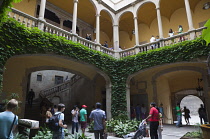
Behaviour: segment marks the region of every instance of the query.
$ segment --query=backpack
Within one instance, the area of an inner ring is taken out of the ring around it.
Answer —
[[[59,120],[61,113],[57,114],[55,114],[51,117],[50,117],[48,125],[49,125],[49,129],[52,131],[59,131],[60,127],[59,124]]]

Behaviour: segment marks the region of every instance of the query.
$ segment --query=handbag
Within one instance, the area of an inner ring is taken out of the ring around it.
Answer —
[[[14,115],[14,119],[12,124],[10,128],[9,135],[8,133],[8,138],[6,139],[9,139],[13,126],[16,119],[16,115]]]

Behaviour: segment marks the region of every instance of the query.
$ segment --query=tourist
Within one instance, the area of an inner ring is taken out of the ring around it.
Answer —
[[[187,106],[184,106],[184,111],[183,109],[184,113],[184,117],[186,122],[186,125],[190,125],[189,118],[191,118],[190,115],[190,110],[185,107]]]
[[[86,34],[86,39],[91,41],[92,40],[91,35],[92,34]]]
[[[163,123],[164,114],[164,110],[162,102],[159,107],[158,106],[159,110],[160,114],[161,112],[162,117],[162,121]]]
[[[5,111],[0,113],[0,139],[13,139],[13,131],[16,127],[16,126],[18,123],[18,116],[16,116],[13,112],[17,109],[18,105],[18,101],[14,99],[12,99],[7,103],[6,108],[6,110]]]
[[[156,43],[158,44],[155,44],[156,48],[160,48],[160,42]],[[159,41],[160,40],[159,36],[157,34],[156,39],[156,41]]]
[[[49,118],[52,117],[51,108],[52,107],[48,107],[46,113],[46,122],[47,126],[49,122]]]
[[[92,120],[90,121],[94,121],[94,133],[95,139],[99,139],[100,136],[100,139],[104,139],[104,137],[103,136],[105,131],[104,131],[106,128],[106,121],[105,123],[106,118],[105,111],[101,110],[101,103],[97,102],[96,105],[96,109],[92,111],[89,117]]]
[[[141,118],[144,119],[146,118],[146,108],[144,104],[142,104],[141,109]]]
[[[183,28],[181,24],[180,26],[179,24],[177,33],[179,34],[183,33]],[[184,37],[182,36],[180,36],[180,40],[178,41],[181,41],[179,42],[184,41]]]
[[[200,109],[199,107],[198,112],[200,120],[200,124],[203,124],[203,120],[205,125],[206,123],[207,125],[207,121],[206,110],[203,105],[204,104],[200,104]]]
[[[130,108],[131,114],[131,120],[134,120],[136,116],[135,108],[132,103]]]
[[[158,135],[157,131],[158,129],[160,117],[159,119],[159,113],[156,107],[156,103],[154,102],[153,101],[150,105],[150,109],[151,107],[149,114],[149,115],[145,120],[149,119],[150,123],[150,135],[151,139],[158,139]]]
[[[182,109],[180,107],[180,103],[177,103],[176,107],[175,108],[177,119],[176,127],[181,127],[182,125]]]
[[[139,121],[140,121],[141,113],[141,109],[139,104],[137,104],[135,108],[136,115],[136,119]]]
[[[159,108],[161,107],[158,108],[157,106],[157,109],[159,113],[159,120],[158,133],[158,139],[162,139],[163,123],[162,118],[163,120],[162,115],[162,114]]]
[[[55,113],[55,115],[59,115],[58,114],[60,115],[58,116],[60,129],[57,131],[53,131],[53,138],[51,139],[64,139],[65,133],[64,132],[64,128],[67,128],[67,126],[68,125],[64,124],[64,114],[63,113],[65,109],[65,105],[63,104],[58,104],[58,112]]]
[[[79,112],[79,108],[77,106],[76,104],[71,112],[72,116],[72,134],[74,134],[74,128],[76,128],[76,132],[78,133],[78,120]]]
[[[79,115],[80,113],[80,120],[82,133],[83,137],[85,134],[85,129],[87,126],[87,109],[86,111],[87,106],[86,105],[82,105],[82,110],[81,108]]]
[[[174,33],[172,29],[170,27],[168,35],[169,37],[173,37],[174,35]]]
[[[33,100],[35,97],[35,93],[32,88],[29,92],[28,97],[28,103],[31,108],[32,106]]]
[[[108,44],[106,40],[103,45],[104,47],[108,48]]]
[[[152,35],[150,41],[150,43],[152,43],[156,41],[155,37]],[[151,49],[154,49],[155,45],[156,44],[152,44],[151,47]]]

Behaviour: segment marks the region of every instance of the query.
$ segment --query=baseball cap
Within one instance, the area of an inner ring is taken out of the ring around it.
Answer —
[[[88,107],[86,105],[82,105],[83,109],[84,108]]]

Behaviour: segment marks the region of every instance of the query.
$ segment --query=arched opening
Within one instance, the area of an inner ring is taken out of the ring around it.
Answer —
[[[21,116],[27,118],[40,120],[38,115],[40,108],[40,104],[43,98],[47,101],[51,103],[56,103],[56,104],[60,102],[66,104],[66,110],[65,112],[67,119],[65,120],[70,121],[71,116],[69,112],[73,107],[76,103],[79,106],[84,105],[84,104],[88,106],[87,110],[89,114],[92,109],[92,106],[97,102],[103,102],[103,108],[106,112],[110,119],[111,105],[110,100],[107,100],[107,96],[111,95],[111,91],[107,91],[106,86],[110,86],[110,82],[107,76],[92,65],[85,64],[81,61],[77,61],[77,62],[70,58],[66,57],[51,55],[22,55],[12,57],[6,62],[4,74],[3,87],[4,92],[9,92],[7,95],[11,92],[14,92],[18,94],[22,103],[19,110]],[[34,100],[34,104],[36,104],[37,109],[36,114],[32,114],[35,116],[38,116],[38,118],[28,117],[32,115],[24,114],[28,111],[31,112],[35,105],[32,105],[32,107],[27,107],[27,98],[26,100],[27,92],[32,88],[36,94]],[[42,98],[38,97],[41,92],[45,92]],[[13,72],[15,68],[17,72]],[[79,76],[80,78],[76,78]],[[12,88],[9,86],[13,86]]]
[[[137,12],[138,21],[139,27],[138,26],[139,32],[139,43],[142,44],[149,42],[150,39],[152,35],[157,36],[159,34],[158,29],[158,24],[156,18],[157,20],[157,14],[155,4],[151,2],[147,2],[140,7],[139,8]]]
[[[125,12],[127,13],[123,13],[120,17],[119,22],[119,44],[121,49],[127,49],[131,47],[129,46],[133,46],[135,45],[135,41],[134,32],[132,31],[136,30],[134,28],[134,21],[133,17],[134,18],[132,13],[130,12]]]
[[[200,109],[200,104],[204,104],[202,100],[198,97],[193,95],[188,95],[186,96],[181,100],[180,107],[183,108],[185,107],[190,110],[190,116],[191,118],[189,119],[190,125],[197,125],[195,124],[200,123],[200,122],[198,111],[199,107]],[[184,117],[185,117],[184,113],[183,112],[182,123],[184,125],[186,125],[186,122]]]
[[[112,20],[111,16],[106,10],[102,10],[100,13],[100,43],[103,45],[105,42],[106,40],[109,48],[113,48],[113,33]]]

